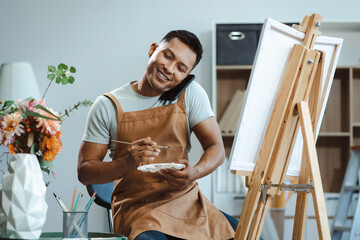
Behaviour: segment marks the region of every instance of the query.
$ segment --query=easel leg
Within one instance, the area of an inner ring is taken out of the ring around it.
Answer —
[[[248,240],[251,240],[260,239],[261,231],[263,227],[268,209],[270,205],[272,196],[271,195],[267,195],[265,200],[265,204],[262,200],[262,199],[263,198],[259,199],[256,211],[253,220],[251,228],[249,235]]]
[[[304,234],[306,218],[307,211],[308,197],[308,192],[304,191],[302,191],[297,193],[296,207],[295,214],[294,225],[292,239],[294,240],[298,240],[304,239]],[[308,174],[307,161],[305,151],[303,151],[302,156],[301,166],[299,178],[299,183],[309,183],[309,178]]]
[[[323,189],[320,175],[320,171],[317,157],[315,144],[313,131],[309,109],[308,103],[301,101],[303,102],[298,103],[297,105],[299,112],[299,118],[301,123],[301,127],[304,141],[304,149],[308,160],[312,181],[313,179],[314,188],[312,191],[313,198],[319,236],[319,239],[331,239],[326,209]]]
[[[274,223],[279,240],[283,239],[284,232],[285,218],[285,211],[287,199],[291,199],[290,198],[293,193],[291,190],[291,192],[281,191],[279,195],[274,195],[271,201],[271,205],[269,207],[269,212],[270,216]]]
[[[249,230],[251,225],[251,219],[253,219],[254,214],[258,201],[260,197],[260,191],[259,191],[261,184],[261,178],[256,177],[252,177],[250,181],[249,188],[243,207],[239,222],[234,239],[237,240],[245,240],[248,235]],[[254,175],[256,176],[260,175],[258,174],[259,175]],[[256,169],[253,170],[256,171]]]
[[[316,132],[316,127],[318,122],[318,118],[320,111],[320,106],[322,105],[322,101],[320,104],[320,94],[321,90],[322,76],[324,65],[323,56],[324,58],[324,53],[321,53],[321,56],[319,60],[318,66],[309,98],[309,106],[312,106],[310,110],[314,136]],[[300,239],[304,239],[304,234],[308,201],[308,192],[298,192],[297,195],[295,217],[294,222],[293,235],[292,239],[295,240]],[[308,162],[307,157],[305,151],[303,151],[302,156],[301,167],[299,177],[299,183],[310,183],[310,176]]]

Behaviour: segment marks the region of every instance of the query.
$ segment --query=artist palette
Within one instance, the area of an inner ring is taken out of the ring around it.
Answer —
[[[154,164],[150,164],[142,165],[137,168],[139,171],[146,172],[151,172],[153,173],[158,171],[161,169],[171,169],[180,170],[184,168],[185,168],[185,166],[184,164],[174,163],[156,163]]]

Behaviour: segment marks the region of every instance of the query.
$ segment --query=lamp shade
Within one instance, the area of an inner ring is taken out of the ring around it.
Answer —
[[[37,99],[41,99],[41,95],[31,64],[27,62],[12,62],[12,63],[1,64],[0,75],[0,98],[3,102],[7,100],[13,100],[24,99],[30,97]]]

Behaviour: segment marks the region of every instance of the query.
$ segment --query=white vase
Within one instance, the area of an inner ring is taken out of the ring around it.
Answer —
[[[47,205],[45,200],[46,188],[41,170],[36,155],[32,154],[16,154],[12,156],[9,164],[8,171],[3,177],[2,188],[0,202],[0,221],[2,229],[2,237],[29,239],[38,239],[42,233],[42,229],[46,219]]]

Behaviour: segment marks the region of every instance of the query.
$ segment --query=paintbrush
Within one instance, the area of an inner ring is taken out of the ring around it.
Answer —
[[[116,140],[110,140],[113,142],[125,144],[131,145],[134,143],[130,142]],[[163,148],[161,149],[171,148],[168,146],[163,146],[151,145],[152,147],[157,148]]]

